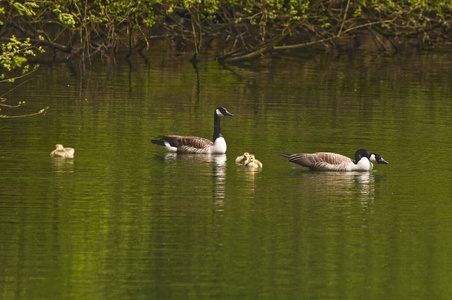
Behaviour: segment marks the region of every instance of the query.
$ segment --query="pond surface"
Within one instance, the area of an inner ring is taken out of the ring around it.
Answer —
[[[170,51],[153,51],[144,57],[136,55],[132,61],[93,62],[84,66],[75,62],[42,66],[21,85],[0,85],[8,104],[26,101],[25,107],[0,111],[9,115],[35,112],[48,106],[46,114],[27,118],[0,119],[0,293],[2,299],[54,299],[449,299],[452,294],[452,168],[448,160],[452,142],[452,53],[440,52],[404,57],[354,57],[307,54],[260,61],[240,66],[222,66],[207,58],[202,58],[196,69],[188,60],[191,56]],[[377,165],[371,173],[326,173],[294,169],[279,153],[330,151],[352,156],[361,147],[382,155],[389,165]],[[213,112],[216,106],[224,106],[236,117],[222,118],[222,132],[228,144],[227,154],[208,156],[167,154],[149,141],[163,134],[195,135],[211,139],[213,132]],[[254,154],[264,165],[262,171],[252,172],[235,164],[235,158],[246,151]],[[55,159],[48,156],[56,143],[75,148],[75,159]]]

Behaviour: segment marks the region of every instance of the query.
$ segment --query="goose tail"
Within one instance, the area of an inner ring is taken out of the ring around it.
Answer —
[[[177,146],[170,142],[172,141],[167,141],[166,139],[162,139],[160,140],[151,140],[152,143],[157,145],[163,148],[168,151],[173,152],[177,152],[178,150]],[[165,138],[164,136],[163,138]]]

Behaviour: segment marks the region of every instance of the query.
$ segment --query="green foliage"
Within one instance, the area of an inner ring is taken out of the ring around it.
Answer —
[[[40,7],[34,2],[24,2],[23,4],[18,2],[12,1],[10,2],[21,16],[25,15],[32,16],[36,15],[36,12],[32,9]]]
[[[30,42],[30,38],[25,39],[24,41],[20,41],[13,35],[7,43],[1,43],[2,54],[0,56],[0,66],[2,71],[0,75],[0,82],[5,80],[9,81],[13,81],[17,78],[22,76],[30,72],[38,67],[38,65],[35,65],[32,70],[29,64],[27,64],[27,57],[31,56],[35,56],[35,50],[43,51],[41,47],[36,48],[32,46]],[[7,76],[15,70],[20,70],[20,75],[13,75]]]
[[[31,67],[28,63],[28,57],[36,55],[36,52],[43,52],[42,47],[33,45],[29,36],[19,40],[13,33],[8,41],[1,44],[2,53],[0,55],[0,82],[7,81],[12,82],[16,79],[26,75],[36,69],[38,65]],[[34,2],[26,2],[22,3],[11,0],[10,3],[13,12],[22,17],[30,16],[31,17],[36,16],[36,10],[40,7]],[[5,14],[5,9],[3,6],[0,10],[0,17],[4,18]],[[5,21],[0,20],[0,25],[5,25]]]
[[[167,30],[162,36],[176,36],[192,40],[199,49],[202,45],[204,36],[221,32],[229,36],[239,37],[234,44],[240,44],[245,48],[254,48],[278,37],[302,31],[309,31],[321,38],[334,38],[361,28],[367,27],[386,35],[409,35],[415,33],[424,35],[434,28],[451,22],[452,2],[447,0],[355,0],[341,1],[319,0],[211,0],[167,0],[163,1],[151,0],[81,0],[23,1],[7,0],[0,8],[0,25],[3,37],[17,36],[17,41],[26,42],[36,45],[40,44],[77,55],[89,55],[100,52],[104,53],[125,43],[131,49],[144,40],[148,45],[154,29],[158,27]],[[24,65],[23,59],[12,60],[11,65]],[[43,41],[37,38],[43,35]]]
[[[54,10],[52,11],[57,15],[58,19],[62,25],[66,25],[71,27],[75,27],[76,23],[73,15],[69,13],[62,12],[59,8],[52,9]]]

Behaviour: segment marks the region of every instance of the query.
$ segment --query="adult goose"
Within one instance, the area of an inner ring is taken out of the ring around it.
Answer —
[[[74,156],[74,152],[75,152],[74,148],[64,147],[64,146],[60,144],[57,144],[55,145],[56,149],[51,152],[50,156],[55,157],[69,158],[73,158]]]
[[[217,107],[214,112],[214,127],[213,142],[207,139],[199,137],[189,136],[168,135],[162,136],[160,140],[152,140],[151,142],[158,145],[171,152],[200,154],[225,154],[227,147],[225,140],[222,135],[220,125],[220,119],[224,116],[235,116],[222,107]]]
[[[373,168],[373,163],[380,164],[389,164],[379,154],[370,152],[364,149],[360,149],[355,152],[355,159],[353,160],[343,155],[329,152],[306,153],[290,154],[278,154],[287,158],[290,163],[306,167],[312,170],[323,171],[342,171],[346,172],[353,171],[371,171]]]

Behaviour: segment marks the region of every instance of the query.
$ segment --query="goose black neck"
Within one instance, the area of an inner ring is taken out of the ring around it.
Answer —
[[[354,164],[358,164],[361,158],[365,157],[369,159],[370,159],[371,153],[368,151],[364,149],[360,149],[355,152],[355,157]]]
[[[215,111],[214,118],[214,128],[213,141],[215,141],[218,137],[222,137],[222,135],[220,125],[220,118]]]

